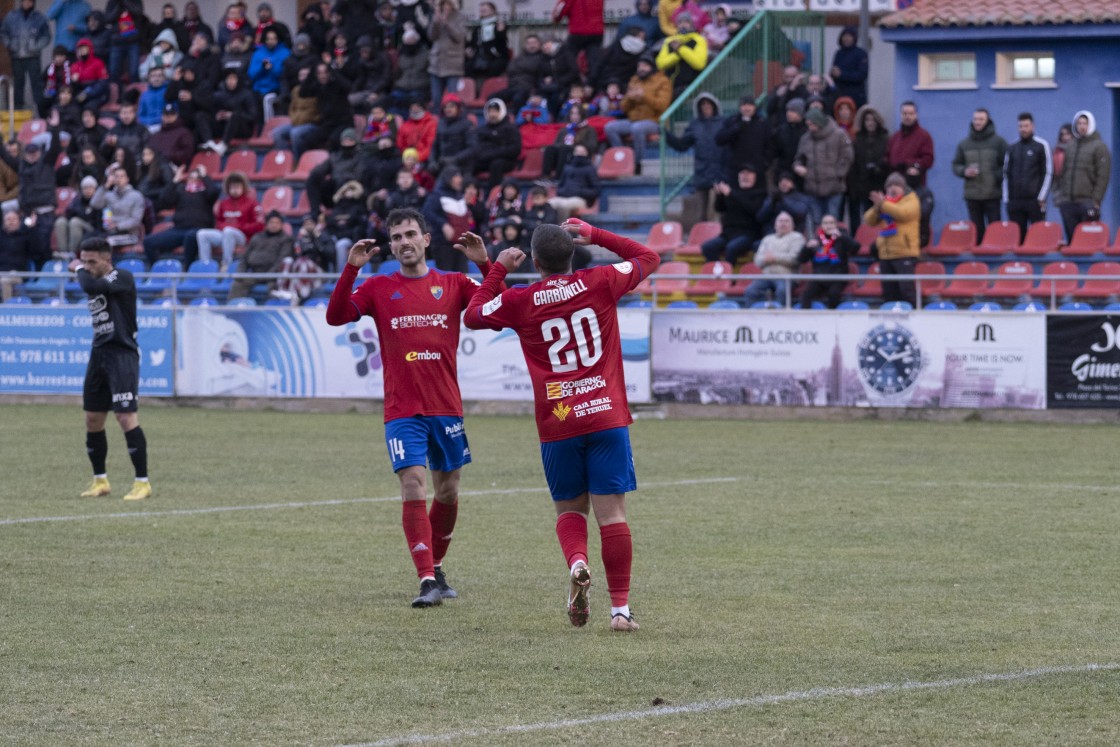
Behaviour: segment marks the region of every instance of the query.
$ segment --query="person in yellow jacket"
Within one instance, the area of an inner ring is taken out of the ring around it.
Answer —
[[[631,136],[636,161],[639,167],[644,154],[648,137],[659,132],[659,117],[668,107],[672,99],[672,87],[667,77],[656,69],[652,58],[644,55],[638,62],[636,74],[630,79],[621,105],[627,118],[610,121],[604,128],[607,139],[612,147],[622,146],[624,136]]]
[[[692,83],[708,63],[708,43],[704,36],[695,30],[693,18],[689,13],[682,13],[677,16],[677,33],[665,39],[656,58],[657,68],[664,73],[672,82],[673,97],[676,97]]]
[[[919,230],[921,215],[920,200],[907,184],[904,176],[896,172],[887,177],[885,184],[885,192],[871,191],[869,198],[873,205],[863,216],[863,223],[880,229],[872,253],[879,260],[884,302],[897,301],[906,301],[916,306],[915,284],[913,280],[899,281],[888,281],[885,277],[896,275],[913,275],[920,250]]]

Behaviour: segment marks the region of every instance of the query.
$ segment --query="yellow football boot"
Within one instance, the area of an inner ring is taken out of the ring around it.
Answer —
[[[80,497],[86,498],[93,497],[101,497],[108,496],[111,491],[110,483],[106,477],[94,477],[91,483],[87,489],[80,493]]]
[[[152,497],[152,490],[150,482],[138,480],[134,482],[132,489],[122,499],[126,501],[134,501],[146,499]]]

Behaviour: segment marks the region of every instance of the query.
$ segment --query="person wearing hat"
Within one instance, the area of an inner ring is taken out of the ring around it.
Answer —
[[[805,119],[806,107],[804,99],[791,99],[786,105],[784,119],[779,125],[773,125],[770,141],[770,150],[773,155],[772,170],[776,173],[787,172],[793,174],[796,186],[800,190],[803,186],[803,179],[794,172],[794,163],[801,139],[808,131]]]
[[[719,235],[703,243],[700,249],[706,261],[712,262],[724,259],[734,267],[739,260],[751,253],[764,232],[757,216],[766,200],[765,171],[749,163],[739,170],[734,185],[720,180],[712,187],[715,194],[714,210],[720,215],[721,231]]]
[[[853,148],[849,135],[821,111],[812,108],[806,116],[807,132],[802,136],[795,156],[794,171],[803,181],[805,193],[811,198],[809,219],[814,230],[825,214],[838,216],[846,186],[847,174],[853,160]]]
[[[691,185],[700,198],[700,220],[708,220],[710,215],[712,188],[715,184],[724,180],[727,172],[727,149],[716,141],[716,136],[723,126],[722,112],[719,100],[710,93],[701,92],[693,102],[694,116],[681,135],[675,135],[670,129],[665,136],[668,145],[678,152],[686,152],[692,148],[694,155],[694,164]]]
[[[54,233],[57,248],[56,257],[70,259],[77,255],[78,245],[85,236],[100,233],[102,228],[102,209],[93,207],[92,200],[98,188],[98,180],[92,176],[86,176],[80,181],[78,193],[66,208],[65,214],[57,217],[54,222]]]
[[[275,19],[272,6],[269,2],[262,2],[257,7],[257,22],[254,33],[254,45],[259,46],[266,43],[264,36],[266,31],[271,29],[276,32],[278,44],[286,48],[291,48],[293,43],[290,30],[287,25]]]
[[[280,273],[284,267],[284,260],[294,256],[294,239],[284,231],[284,218],[278,211],[272,210],[265,217],[264,230],[258,232],[248,242],[241,260],[240,271],[244,273]],[[234,280],[228,296],[231,299],[248,296],[250,291],[259,281],[251,277],[241,277]],[[269,280],[270,287],[275,287],[276,280]]]
[[[759,112],[757,105],[752,95],[748,93],[741,96],[737,111],[728,115],[715,135],[715,143],[728,151],[730,172],[735,173],[748,166],[753,167],[759,175],[764,177],[770,165],[771,157],[768,147],[770,132],[769,126]]]
[[[19,207],[23,214],[35,221],[33,235],[38,243],[37,251],[39,255],[49,257],[50,235],[53,228],[55,208],[57,204],[55,163],[61,150],[59,131],[59,117],[56,109],[48,119],[49,145],[45,152],[38,142],[31,142],[23,148],[22,158],[13,155],[6,149],[0,150],[0,158],[19,175]]]
[[[167,103],[163,108],[160,128],[149,139],[149,145],[157,152],[163,155],[173,166],[186,166],[193,157],[195,150],[195,139],[193,134],[179,116],[178,107],[172,103]]]
[[[867,80],[869,72],[869,59],[866,51],[857,46],[858,36],[856,26],[847,26],[842,29],[838,39],[839,47],[834,55],[830,72],[830,76],[834,82],[838,96],[848,96],[854,100],[856,109],[867,103]]]
[[[635,75],[629,81],[623,101],[623,109],[626,114],[626,119],[610,121],[605,127],[605,134],[612,148],[622,146],[624,137],[630,136],[635,154],[635,159],[639,173],[641,161],[644,157],[648,138],[659,131],[658,119],[667,108],[672,98],[672,85],[667,77],[657,69],[653,58],[647,54],[639,60]]]
[[[455,161],[467,173],[476,173],[489,172],[484,194],[488,194],[496,186],[502,182],[507,174],[514,169],[522,148],[521,133],[508,116],[505,102],[499,98],[491,98],[486,102],[484,119],[475,130],[475,144]]]
[[[921,205],[918,197],[902,174],[895,172],[886,177],[884,192],[872,191],[870,197],[872,205],[863,216],[864,224],[877,228],[879,232],[872,254],[878,259],[882,278],[883,302],[906,301],[916,307],[916,289],[914,280],[897,281],[889,280],[888,276],[914,274],[916,263],[920,253],[920,233]]]
[[[325,203],[329,208],[334,205],[333,196],[339,187],[349,182],[363,183],[368,166],[369,159],[358,147],[358,132],[352,127],[341,131],[339,148],[330,151],[327,159],[311,170],[306,183],[306,188],[311,214],[317,217]]]
[[[674,98],[684,91],[708,64],[708,43],[704,36],[696,31],[693,16],[689,13],[682,13],[676,17],[677,33],[666,38],[657,54],[656,61],[657,67],[671,79]]]
[[[214,209],[221,192],[220,187],[210,179],[204,166],[200,165],[190,168],[181,165],[177,169],[172,183],[165,187],[159,204],[165,208],[173,209],[172,226],[146,237],[143,242],[144,249],[149,265],[154,264],[158,259],[171,254],[181,245],[184,250],[184,267],[188,267],[198,256],[198,245],[197,234],[202,229],[213,228],[215,224]]]

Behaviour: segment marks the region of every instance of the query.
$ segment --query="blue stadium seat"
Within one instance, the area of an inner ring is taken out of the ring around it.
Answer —
[[[130,258],[122,258],[114,264],[119,269],[123,269],[128,271],[133,274],[143,273],[147,272],[147,263],[142,259],[132,257]]]
[[[891,301],[881,305],[879,311],[885,311],[900,312],[913,310],[913,305],[907,301]]]
[[[232,287],[233,281],[231,275],[240,271],[241,259],[233,259],[228,267],[226,276],[216,281],[211,290],[213,294],[220,297],[227,294]]]
[[[174,300],[170,297],[164,296],[162,297],[156,298],[150,301],[149,305],[159,307],[171,307],[175,305]]]
[[[694,301],[690,300],[678,300],[670,302],[667,306],[668,309],[695,309],[699,308],[698,304]]]
[[[752,303],[749,308],[752,309],[778,309],[783,308],[782,304],[772,300],[770,301],[757,301]]]
[[[968,310],[976,312],[985,312],[1000,311],[1004,308],[998,303],[990,301],[983,302],[976,302],[969,306]]]
[[[329,304],[329,298],[323,297],[315,297],[310,299],[302,305],[305,307],[321,307],[326,308]]]
[[[286,299],[278,298],[268,298],[263,305],[269,307],[291,307],[291,301]]]
[[[192,262],[187,272],[188,276],[179,283],[177,289],[178,294],[188,297],[214,291],[219,281],[218,277],[201,277],[197,275],[208,274],[217,274],[221,268],[216,260],[203,260],[199,259]]]
[[[226,304],[227,306],[236,307],[254,307],[258,305],[254,298],[247,296],[227,300]]]
[[[623,304],[623,307],[628,308],[653,308],[653,304],[652,301],[646,300],[632,300]]]
[[[738,310],[742,308],[737,302],[727,299],[724,299],[715,301],[708,305],[707,309],[726,310]]]
[[[400,262],[394,259],[389,259],[382,262],[377,269],[377,274],[386,275],[392,274],[400,270]],[[370,265],[367,263],[358,274],[371,274]]]
[[[852,301],[845,301],[839,304],[837,308],[839,310],[868,310],[869,306],[866,302],[857,300]]]
[[[191,306],[215,306],[219,304],[212,296],[200,296],[191,300],[189,304]]]
[[[65,282],[65,278],[51,278],[40,275],[27,281],[23,285],[24,294],[34,297],[39,297],[52,295],[57,297]],[[65,262],[61,260],[50,260],[43,265],[40,272],[44,274],[67,274],[67,267]]]
[[[1031,301],[1029,302],[1021,302],[1014,305],[1012,310],[1016,311],[1035,312],[1047,310],[1047,306],[1037,301]]]
[[[65,305],[65,301],[57,296],[48,296],[43,298],[38,302],[40,305],[57,306]]]
[[[21,296],[13,296],[4,302],[5,304],[16,305],[26,305],[32,303],[32,299],[26,296],[19,295]]]
[[[1120,311],[1120,302],[1113,302],[1104,306],[1103,309],[1105,311]]]
[[[1082,302],[1068,302],[1060,305],[1058,309],[1060,311],[1075,312],[1089,312],[1094,311],[1093,307],[1089,304]]]
[[[929,311],[954,311],[958,309],[958,306],[954,303],[950,301],[939,301],[927,304],[922,309]]]
[[[175,282],[172,278],[166,276],[181,274],[183,270],[181,260],[173,258],[167,258],[156,261],[151,268],[151,273],[165,277],[149,277],[137,288],[141,294],[150,297],[162,294],[171,288]]]

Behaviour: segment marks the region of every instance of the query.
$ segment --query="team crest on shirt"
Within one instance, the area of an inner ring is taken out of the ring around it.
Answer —
[[[434,298],[438,300],[442,297],[443,293],[443,288],[440,286],[434,286],[429,289]]]
[[[552,410],[552,412],[560,421],[564,421],[571,411],[571,407],[566,405],[562,402],[559,402]]]

